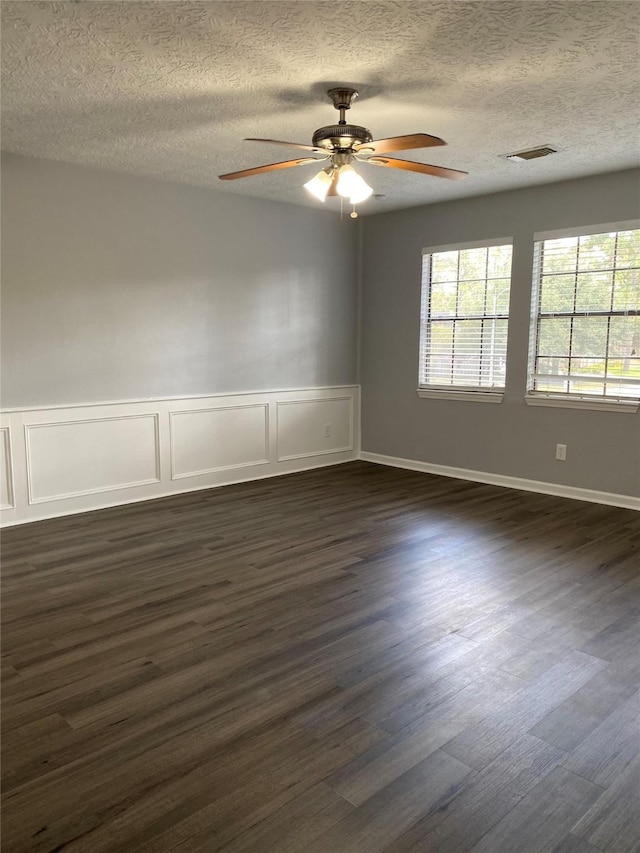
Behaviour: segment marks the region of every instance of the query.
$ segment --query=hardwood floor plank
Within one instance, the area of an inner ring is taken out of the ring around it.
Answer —
[[[468,778],[458,791],[443,801],[438,808],[424,817],[399,838],[385,853],[420,853],[425,850],[450,851],[457,853],[466,853],[498,822],[551,772],[563,755],[561,751],[529,735],[523,735],[482,771]]]
[[[566,759],[563,763],[566,768],[603,787],[608,788],[640,754],[639,722],[640,718],[640,691],[638,691],[606,718]]]
[[[507,700],[484,720],[459,735],[443,747],[445,751],[479,770],[483,768],[520,735],[530,730],[539,720],[573,694],[605,666],[604,662],[580,652],[573,652],[537,679],[530,683],[514,697]]]
[[[621,657],[638,659],[640,655],[640,644],[639,615],[636,609],[635,611],[619,619],[614,623],[609,625],[584,645],[582,649],[585,653],[608,660],[615,660]]]
[[[541,853],[555,848],[567,834],[577,817],[585,812],[601,793],[602,789],[560,767],[556,767],[496,825],[472,848],[473,853],[513,853],[514,838],[527,838],[527,853]]]
[[[28,723],[36,721],[46,714],[58,713],[73,727],[70,718],[76,713],[89,713],[91,709],[111,699],[119,703],[121,694],[129,689],[141,690],[147,683],[152,683],[158,672],[147,658],[134,658],[121,664],[117,661],[112,663],[107,672],[91,672],[67,684],[47,690],[42,688],[39,692],[29,691],[29,695],[22,698],[28,686],[26,679],[22,683],[25,687],[13,702],[9,696],[4,705],[2,725],[4,731],[8,733],[12,728],[20,728]]]
[[[614,853],[638,853],[640,849],[640,759],[636,758],[595,802],[584,816],[572,827],[571,832],[596,847]]]
[[[264,853],[270,851],[281,853],[294,853],[318,838],[323,837],[333,826],[352,812],[354,807],[321,782],[287,803],[263,821],[243,832],[224,847],[225,853]]]
[[[636,685],[632,682],[623,682],[611,677],[608,671],[601,671],[530,729],[530,733],[569,752],[574,749],[612,713],[636,691]]]
[[[438,805],[441,800],[459,787],[467,776],[474,772],[471,768],[437,750],[359,807],[337,824],[321,839],[303,847],[304,853],[325,853],[329,850],[339,850],[343,853],[381,853],[410,826]]]
[[[561,660],[564,655],[563,649],[556,647],[552,649],[547,647],[547,643],[541,644],[536,643],[514,654],[501,664],[501,668],[505,671],[524,680],[535,680]]]
[[[412,634],[408,639],[387,648],[386,653],[373,654],[368,660],[362,661],[362,654],[357,665],[337,678],[337,682],[345,688],[355,685],[380,672],[397,671],[410,672],[417,668],[427,671],[434,671],[465,654],[469,650],[476,647],[475,643],[453,633],[450,633],[436,640],[428,640],[421,646],[419,635]]]
[[[481,719],[493,702],[520,689],[523,682],[498,671],[494,676],[473,683],[452,696],[449,700],[438,704],[420,718],[372,748],[335,772],[324,781],[353,805],[360,805],[476,721]]]
[[[599,849],[570,833],[569,833],[554,847],[552,853],[602,853]]]

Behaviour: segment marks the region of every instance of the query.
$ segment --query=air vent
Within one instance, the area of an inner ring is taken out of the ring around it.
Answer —
[[[523,162],[547,156],[554,153],[557,153],[557,150],[549,146],[543,146],[536,148],[527,150],[516,153],[506,155],[502,155],[508,160],[518,162]]]

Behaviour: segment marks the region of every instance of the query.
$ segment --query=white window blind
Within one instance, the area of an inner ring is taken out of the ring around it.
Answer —
[[[447,247],[436,250],[427,250],[423,253],[419,384],[419,388],[470,391],[505,389],[505,381],[509,301],[510,295],[512,246],[510,241],[502,240],[486,245],[471,245]]]
[[[640,228],[601,233],[551,238],[535,242],[531,349],[529,392],[537,395],[624,400],[640,398]]]

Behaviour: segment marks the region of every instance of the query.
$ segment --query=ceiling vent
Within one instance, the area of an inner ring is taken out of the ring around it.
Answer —
[[[547,156],[554,153],[557,153],[557,150],[549,146],[542,146],[540,147],[506,155],[503,155],[506,159],[515,162],[523,162]]]

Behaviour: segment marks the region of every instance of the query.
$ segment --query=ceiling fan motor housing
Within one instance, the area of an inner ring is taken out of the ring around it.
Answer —
[[[361,126],[346,124],[336,124],[323,127],[316,130],[313,135],[312,142],[312,146],[332,151],[351,151],[355,145],[372,142],[373,138],[371,132],[367,129]]]
[[[330,89],[327,93],[334,106],[340,113],[340,119],[338,124],[327,126],[317,129],[313,135],[312,146],[336,153],[345,153],[353,151],[354,146],[371,142],[373,138],[369,130],[361,126],[347,124],[345,118],[345,111],[350,109],[352,102],[358,97],[358,93],[355,89],[348,87],[338,87]]]

